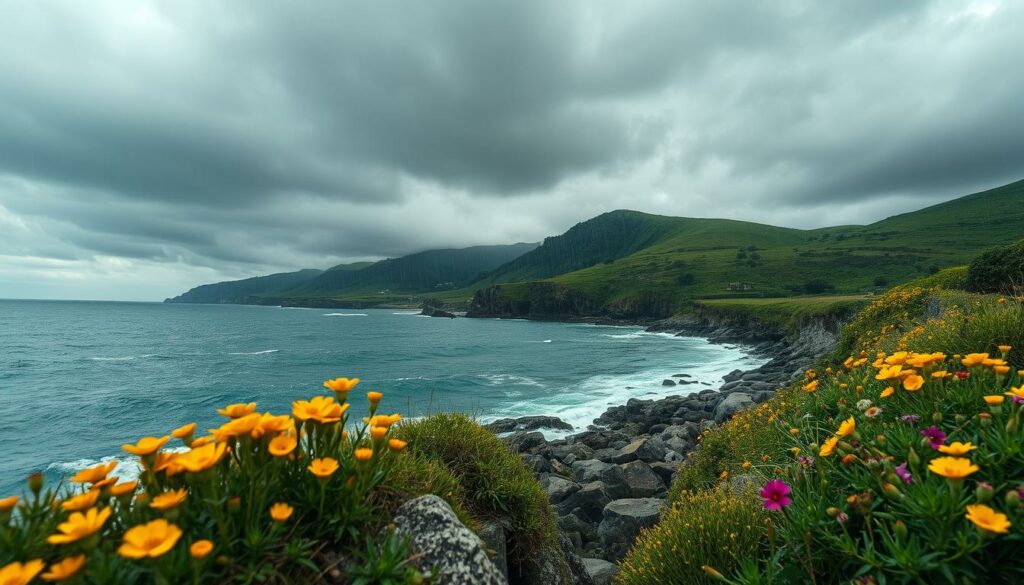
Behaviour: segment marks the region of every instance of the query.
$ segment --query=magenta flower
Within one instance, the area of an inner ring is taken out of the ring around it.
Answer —
[[[764,508],[771,511],[777,511],[791,504],[793,500],[788,496],[791,492],[791,487],[783,481],[777,480],[770,480],[761,491],[760,495],[764,501]]]
[[[934,425],[920,431],[921,435],[929,440],[931,448],[937,450],[945,443],[947,436],[937,427]]]
[[[906,423],[911,424],[915,423],[920,420],[920,417],[916,415],[905,415],[900,417],[902,421]]]
[[[905,461],[904,463],[896,467],[894,471],[907,486],[913,482],[912,475],[907,469],[907,464]]]

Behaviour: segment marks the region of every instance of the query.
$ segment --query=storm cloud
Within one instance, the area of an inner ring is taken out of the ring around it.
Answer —
[[[661,214],[735,218],[799,227],[863,223],[1024,177],[1024,77],[1017,72],[1024,49],[1024,5],[1016,2],[873,1],[634,1],[625,3],[443,0],[431,2],[250,2],[11,0],[0,5],[0,297],[160,299],[202,282],[410,253],[429,248],[539,240],[604,211],[626,207]]]

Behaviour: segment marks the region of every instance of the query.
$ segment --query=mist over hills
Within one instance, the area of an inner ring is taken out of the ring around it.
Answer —
[[[1024,237],[1024,181],[1020,181],[863,226],[847,225],[810,230],[794,229],[733,220],[670,217],[625,210],[603,213],[541,243],[427,251],[373,263],[359,263],[322,271],[307,270],[198,287],[168,302],[231,302],[369,306],[392,303],[413,304],[430,297],[480,316],[524,316],[542,318],[615,317],[663,317],[675,313],[691,299],[748,296],[774,297],[803,294],[872,292],[950,266],[962,264],[983,249]]]

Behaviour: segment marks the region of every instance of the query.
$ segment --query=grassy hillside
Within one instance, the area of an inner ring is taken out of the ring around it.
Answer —
[[[800,230],[725,220],[672,218],[629,212],[615,212],[578,225],[559,238],[549,238],[540,248],[495,271],[487,280],[488,284],[502,278],[520,282],[488,292],[490,298],[508,298],[525,307],[550,298],[550,288],[525,286],[523,276],[548,273],[562,265],[549,259],[562,257],[567,242],[590,243],[573,258],[580,262],[587,258],[591,265],[543,279],[577,299],[576,306],[596,307],[598,313],[616,311],[618,307],[640,304],[656,306],[671,313],[683,309],[689,300],[728,297],[775,297],[802,294],[867,294],[965,262],[984,248],[1018,239],[1024,231],[1024,180],[869,225]],[[627,216],[631,232],[618,234],[618,243],[610,242],[609,217]],[[628,254],[598,260],[606,250],[628,251],[647,242],[647,246]],[[544,290],[545,299],[538,299],[532,291]]]
[[[358,262],[336,265],[327,269],[327,271],[355,271],[364,269],[374,264],[374,262],[368,261],[361,261],[363,262]]]
[[[324,271],[313,269],[307,269],[294,272],[273,274],[265,276],[198,286],[178,296],[164,301],[174,303],[206,303],[210,304],[229,303],[242,303],[251,302],[251,298],[268,294],[309,281],[321,275]]]

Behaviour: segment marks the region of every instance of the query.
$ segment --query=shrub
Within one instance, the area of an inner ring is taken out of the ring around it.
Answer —
[[[506,528],[510,574],[515,567],[528,572],[536,565],[539,551],[547,547],[558,547],[555,518],[545,492],[521,458],[492,433],[462,414],[438,414],[425,419],[402,424],[398,430],[399,436],[407,440],[415,454],[441,462],[458,481],[466,495],[464,504],[471,516],[483,520],[500,520]]]
[[[726,573],[738,570],[743,560],[757,557],[765,541],[767,516],[755,491],[750,487],[733,489],[724,485],[714,489],[684,494],[667,510],[658,524],[650,530],[644,530],[622,563],[617,583],[621,585],[647,585],[651,584],[680,585],[711,583],[712,579],[700,568],[704,564]]]
[[[389,482],[389,471],[406,456],[404,442],[391,436],[390,427],[401,417],[374,415],[382,394],[368,393],[371,416],[365,423],[347,427],[348,393],[359,381],[341,378],[324,383],[336,394],[293,402],[292,416],[257,413],[255,403],[230,405],[218,411],[229,419],[209,435],[196,438],[194,422],[159,438],[147,437],[123,449],[138,457],[141,472],[138,480],[122,481],[108,476],[116,464],[104,464],[83,470],[69,479],[75,488],[45,489],[41,475],[30,478],[30,495],[0,499],[0,572],[19,575],[25,583],[48,564],[47,581],[72,577],[85,583],[132,583],[313,582],[341,557],[355,579],[365,579],[368,570],[387,583],[418,583],[430,578],[411,562],[405,540],[387,534],[380,543],[375,540],[387,518],[376,503]],[[184,445],[176,449],[165,448],[172,436]]]
[[[965,354],[974,351],[984,351],[994,354],[998,353],[998,346],[1020,344],[1024,338],[1024,306],[1017,300],[998,299],[958,293],[942,293],[933,298],[942,313],[936,318],[928,320],[909,331],[900,338],[894,349],[923,352],[932,347],[941,347],[949,353]],[[1007,359],[1015,368],[1024,367],[1024,347],[1017,346],[1008,354]]]
[[[1024,239],[1010,245],[991,249],[980,255],[971,262],[967,270],[966,285],[969,290],[981,293],[997,293],[1018,294],[1024,286]]]

